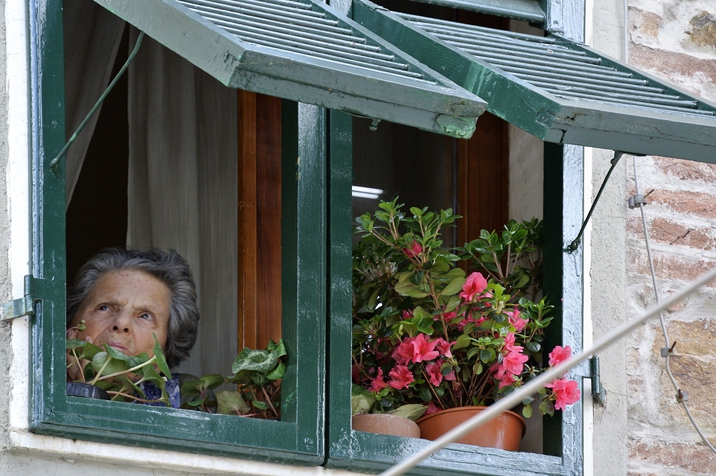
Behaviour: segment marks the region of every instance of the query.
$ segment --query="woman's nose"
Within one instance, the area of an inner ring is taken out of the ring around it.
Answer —
[[[122,311],[117,314],[114,320],[112,330],[123,333],[128,333],[130,328],[131,317],[128,312]]]

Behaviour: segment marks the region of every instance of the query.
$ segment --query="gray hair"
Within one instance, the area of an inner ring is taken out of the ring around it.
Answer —
[[[200,316],[196,302],[197,298],[191,270],[187,262],[176,251],[154,249],[145,251],[110,248],[102,251],[82,266],[77,275],[74,286],[68,290],[67,301],[67,324],[69,325],[82,304],[102,276],[109,272],[124,270],[138,270],[151,275],[166,284],[170,291],[171,299],[165,356],[170,367],[176,366],[188,356],[196,341]]]

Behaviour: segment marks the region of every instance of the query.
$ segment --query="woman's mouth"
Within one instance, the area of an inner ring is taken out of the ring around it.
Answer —
[[[123,345],[119,343],[113,342],[109,342],[106,344],[126,354],[130,353],[129,352],[127,348]]]

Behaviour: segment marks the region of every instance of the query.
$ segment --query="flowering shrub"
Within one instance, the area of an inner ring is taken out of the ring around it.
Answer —
[[[541,221],[520,222],[510,221],[500,235],[482,230],[480,237],[460,248],[450,250],[442,246],[441,232],[459,218],[448,209],[435,213],[425,209],[411,208],[412,217],[405,217],[397,200],[380,203],[378,211],[358,217],[358,232],[363,235],[353,251],[353,382],[377,399],[379,411],[388,411],[406,404],[423,404],[428,406],[427,414],[443,409],[469,405],[488,405],[541,372],[544,331],[552,319],[549,314],[553,307],[543,298],[538,301],[541,264],[540,239]],[[541,413],[550,415],[581,398],[576,382],[561,378],[545,386],[539,395]],[[571,348],[558,346],[549,355],[548,365],[553,366],[570,356]],[[531,415],[531,406],[527,400],[522,412],[527,418]]]

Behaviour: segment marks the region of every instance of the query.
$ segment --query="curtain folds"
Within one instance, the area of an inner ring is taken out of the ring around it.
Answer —
[[[84,0],[65,0],[63,6],[63,20],[68,27],[64,29],[65,69],[65,111],[66,135],[69,139],[94,105],[111,80],[111,73],[126,24],[124,21],[96,3]],[[93,116],[66,154],[66,207],[68,207],[98,118],[101,112],[101,108]]]
[[[152,39],[145,37],[141,48],[129,70],[129,174],[128,201],[129,213],[127,247],[140,249],[155,247],[176,249],[191,265],[199,293],[201,317],[199,338],[190,359],[177,370],[200,376],[206,373],[228,373],[237,351],[237,120],[236,91],[225,87]],[[131,46],[135,42],[138,31],[131,29]]]

